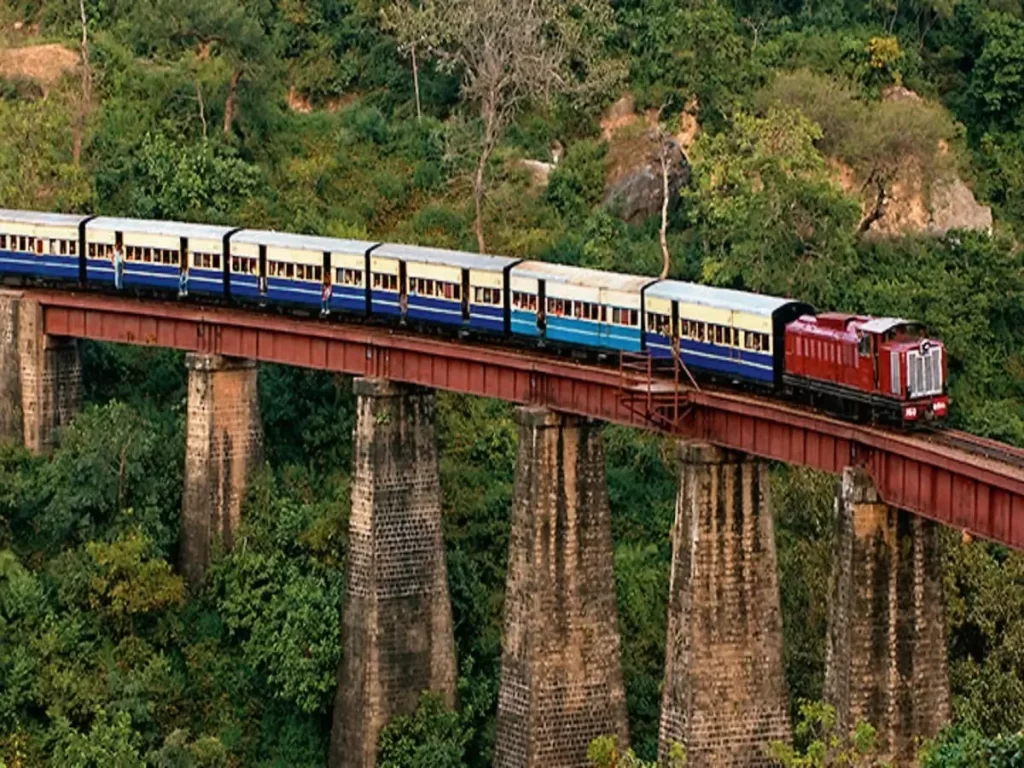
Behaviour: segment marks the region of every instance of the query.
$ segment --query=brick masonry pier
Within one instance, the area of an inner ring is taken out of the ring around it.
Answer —
[[[701,444],[680,445],[681,478],[674,525],[665,674],[659,744],[660,759],[664,760],[673,742],[686,748],[688,768],[772,765],[765,752],[770,740],[789,740],[791,732],[782,658],[783,635],[767,465],[763,460]]]
[[[453,629],[441,525],[441,498],[435,430],[435,404],[433,391],[374,379],[356,379],[357,414],[346,592],[341,621],[343,651],[333,715],[329,764],[334,768],[373,768],[379,732],[395,715],[413,713],[424,689],[440,693],[448,705],[454,705],[457,677]]]
[[[502,663],[497,725],[496,768],[564,768],[589,766],[585,755],[590,741],[599,735],[616,735],[624,748],[628,740],[624,688],[621,668],[611,536],[601,424],[536,408],[516,409],[519,438],[508,564]]]
[[[77,339],[46,335],[43,331],[43,312],[39,303],[13,291],[0,291],[0,440],[21,442],[34,453],[46,453],[52,448],[56,430],[67,425],[80,408],[82,376]]]
[[[262,461],[262,436],[257,387],[257,370],[255,362],[214,355],[187,354],[188,378],[186,444],[180,553],[181,569],[189,584],[196,585],[201,582],[215,546],[232,548],[241,520],[241,510],[249,475]]]
[[[825,699],[836,707],[838,727],[843,731],[851,731],[861,719],[875,726],[881,754],[901,766],[913,764],[919,741],[935,736],[950,720],[950,699],[938,524],[881,503],[870,477],[859,469],[847,468],[838,484],[836,500],[836,543],[827,646]]]

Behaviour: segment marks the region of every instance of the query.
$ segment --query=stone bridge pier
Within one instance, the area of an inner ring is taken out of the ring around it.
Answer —
[[[519,436],[509,551],[501,675],[497,721],[496,768],[584,768],[588,744],[599,735],[615,735],[624,749],[629,740],[621,667],[609,508],[600,424],[538,408],[518,408],[515,413]]]
[[[242,507],[250,473],[262,462],[262,424],[259,410],[257,369],[255,361],[190,353],[186,357],[188,376],[186,431],[186,448],[179,556],[181,570],[190,586],[201,584],[215,547],[231,548],[239,531]]]
[[[0,291],[0,440],[20,442],[35,454],[47,453],[53,446],[56,431],[69,423],[80,407],[82,378],[77,338],[49,336],[44,333],[43,310],[39,303],[15,291]]]
[[[753,457],[703,444],[680,444],[682,465],[674,526],[664,687],[659,738],[659,757],[664,763],[674,742],[686,749],[687,767],[708,768],[773,765],[765,753],[770,741],[789,741],[791,732],[782,657],[783,635],[767,462]]]
[[[862,720],[875,727],[881,756],[901,766],[914,764],[920,742],[933,737],[950,721],[950,696],[938,524],[882,503],[870,477],[860,469],[847,468],[837,486],[835,552],[827,645],[825,699],[836,708],[839,731],[848,733]]]
[[[394,716],[414,712],[423,690],[438,692],[449,706],[454,706],[457,679],[453,627],[442,534],[441,501],[435,429],[435,404],[433,391],[374,379],[356,379],[357,413],[346,591],[341,620],[343,655],[339,667],[328,762],[332,768],[371,768],[376,765],[378,733]]]

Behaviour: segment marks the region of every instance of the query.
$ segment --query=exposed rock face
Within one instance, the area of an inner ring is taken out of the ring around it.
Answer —
[[[651,216],[660,215],[663,197],[663,181],[661,159],[663,148],[668,165],[670,210],[677,206],[680,190],[690,179],[690,166],[676,138],[662,135],[655,129],[638,132],[633,129],[628,132],[620,132],[610,143],[607,159],[607,173],[603,203],[628,223],[639,224]]]
[[[0,50],[0,76],[8,78],[21,78],[33,81],[41,87],[44,93],[48,92],[65,74],[73,72],[77,69],[80,60],[79,55],[59,44],[45,44]]]
[[[678,133],[672,137],[659,128],[659,111],[650,109],[641,117],[636,112],[632,95],[627,93],[607,109],[601,121],[602,137],[610,144],[606,158],[607,172],[603,203],[630,224],[639,224],[652,215],[660,215],[663,192],[661,157],[664,146],[668,165],[670,206],[675,207],[681,189],[689,180],[691,170],[684,151],[700,131],[696,119],[697,105],[694,100],[680,115]]]
[[[529,172],[531,186],[542,189],[547,187],[551,170],[555,167],[554,163],[550,163],[532,159],[523,159],[519,161],[519,165]]]
[[[864,230],[866,234],[883,237],[897,237],[912,234],[923,234],[942,236],[952,229],[967,229],[991,232],[993,221],[991,208],[978,203],[970,189],[953,169],[929,183],[918,165],[910,164],[889,184],[885,194],[880,201],[877,187],[873,184],[864,185],[850,169],[840,164],[837,168],[839,182],[848,193],[859,196],[863,212]],[[921,101],[921,97],[913,91],[900,86],[892,86],[883,92],[883,99],[889,101]],[[939,155],[946,155],[950,149],[944,142],[939,142]]]
[[[951,229],[964,229],[981,230],[991,233],[993,224],[992,211],[990,207],[979,204],[971,191],[958,175],[933,184],[931,199],[931,216],[928,230],[935,235],[943,235]]]

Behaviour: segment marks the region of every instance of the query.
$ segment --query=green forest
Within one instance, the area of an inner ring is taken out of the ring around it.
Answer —
[[[920,319],[950,351],[951,422],[958,428],[1024,446],[1024,58],[1024,5],[1018,0],[535,0],[3,0],[0,11],[0,207],[174,219],[450,247],[656,276],[666,264],[672,277],[798,297],[818,307]],[[83,343],[85,406],[48,458],[0,444],[0,766],[324,766],[341,644],[354,406],[350,379],[266,364],[259,371],[266,460],[244,504],[243,545],[218,555],[200,592],[189,592],[176,570],[184,447],[186,368],[178,352]],[[454,713],[430,699],[381,734],[381,767],[489,766],[493,753],[516,430],[507,404],[439,393],[438,424],[447,559],[459,668],[459,707]],[[943,548],[954,724],[925,750],[927,766],[1012,766],[1024,759],[1024,556],[947,531]],[[604,432],[631,747],[642,761],[656,756],[677,465],[671,441],[611,425]],[[833,478],[779,465],[772,472],[788,684],[799,752],[821,736],[828,584],[831,564]],[[687,124],[686,179],[661,213],[625,219],[603,201],[607,179],[652,134],[662,143]],[[992,213],[992,228],[877,232],[912,178],[933,190],[955,174]],[[510,28],[497,79],[482,52],[493,17]],[[609,139],[604,116],[628,92],[635,122]],[[854,764],[813,747],[791,765]],[[524,160],[551,164],[546,185],[536,185]]]

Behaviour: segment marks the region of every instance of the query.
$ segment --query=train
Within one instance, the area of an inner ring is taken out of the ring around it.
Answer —
[[[9,284],[30,284],[252,306],[354,320],[400,324],[421,332],[479,336],[605,360],[619,353],[647,355],[656,366],[680,365],[695,379],[760,390],[852,421],[890,424],[905,428],[942,424],[948,415],[947,358],[943,344],[918,323],[904,319],[816,311],[810,304],[796,300],[675,280],[609,272],[540,261],[392,243],[365,241],[205,224],[0,209],[0,281]]]

